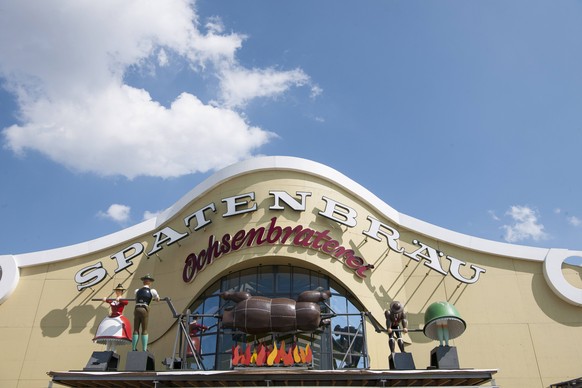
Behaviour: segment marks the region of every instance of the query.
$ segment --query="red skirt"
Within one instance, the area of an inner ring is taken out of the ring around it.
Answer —
[[[99,325],[93,341],[100,344],[105,344],[108,342],[129,343],[132,341],[131,336],[131,325],[129,321],[124,315],[114,317],[106,317]]]

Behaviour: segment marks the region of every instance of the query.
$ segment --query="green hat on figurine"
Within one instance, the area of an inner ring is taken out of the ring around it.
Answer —
[[[144,281],[147,280],[152,281],[152,282],[156,280],[149,274],[146,274],[146,275],[140,278],[140,280]]]
[[[448,340],[459,337],[466,330],[466,323],[461,317],[455,306],[447,302],[435,302],[428,307],[425,313],[424,320],[424,326],[423,333],[429,338],[440,341],[440,346],[443,346],[443,341],[446,342],[446,346],[448,346]]]

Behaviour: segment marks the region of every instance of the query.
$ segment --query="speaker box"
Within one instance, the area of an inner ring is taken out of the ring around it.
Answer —
[[[86,371],[117,371],[118,366],[119,362],[119,355],[112,351],[97,351],[93,352],[86,366],[83,370]]]
[[[174,358],[170,357],[166,357],[162,363],[165,367],[166,365],[166,369],[171,370],[181,370],[183,365],[182,359],[179,357]]]
[[[153,354],[146,351],[130,351],[127,353],[127,357],[125,369],[127,371],[155,371],[155,359]]]
[[[394,353],[390,354],[389,359],[389,366],[391,370],[412,370],[416,369],[413,358],[411,353],[402,352],[400,353]]]
[[[459,369],[459,361],[456,347],[446,346],[439,346],[434,348],[431,352],[431,367],[438,369]]]

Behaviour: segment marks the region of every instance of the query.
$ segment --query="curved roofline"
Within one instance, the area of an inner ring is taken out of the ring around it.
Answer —
[[[331,167],[312,161],[296,157],[280,156],[270,156],[250,159],[231,165],[213,174],[156,217],[117,232],[92,240],[60,248],[8,256],[13,257],[20,267],[25,267],[65,260],[97,252],[151,232],[171,219],[193,200],[219,185],[235,177],[265,170],[278,170],[293,171],[314,176],[341,186],[347,191],[366,202],[391,221],[400,226],[423,235],[457,246],[484,253],[528,260],[543,261],[550,249],[504,243],[480,238],[449,230],[398,212],[364,187]],[[572,251],[572,255],[582,255],[582,252]]]

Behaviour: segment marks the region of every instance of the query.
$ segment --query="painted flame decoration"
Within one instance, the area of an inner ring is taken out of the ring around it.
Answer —
[[[279,358],[279,351],[278,351],[276,342],[275,341],[273,345],[273,349],[269,354],[269,355],[267,359],[267,365],[272,366],[276,358]],[[284,341],[281,346],[282,350],[284,347]]]
[[[309,364],[313,361],[313,356],[311,348],[309,344],[302,348],[296,344],[291,345],[287,350],[284,340],[278,347],[276,341],[272,345],[258,344],[254,349],[252,344],[247,344],[243,352],[241,345],[232,346],[232,366],[278,366],[282,364],[285,366],[292,366]]]

